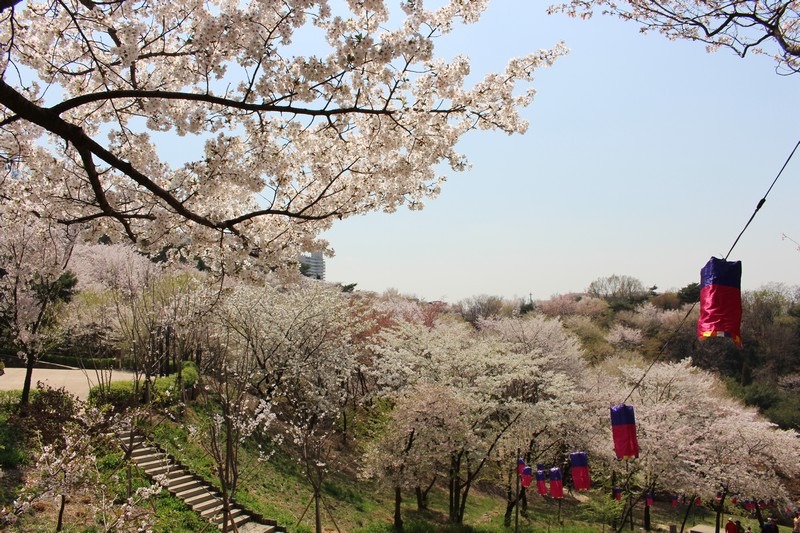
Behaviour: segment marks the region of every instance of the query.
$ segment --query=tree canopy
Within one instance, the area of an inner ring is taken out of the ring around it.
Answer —
[[[628,0],[572,0],[550,7],[550,12],[562,11],[572,16],[591,17],[596,8],[601,12],[639,23],[643,32],[658,31],[670,39],[687,39],[705,43],[710,51],[726,47],[743,57],[749,53],[772,55],[776,60],[780,68],[792,73],[800,71],[800,4],[795,0],[677,0],[656,1]]]
[[[392,211],[403,205],[416,209],[439,192],[441,179],[433,169],[442,163],[460,171],[467,160],[453,148],[470,129],[493,129],[515,134],[528,126],[517,111],[532,102],[531,80],[535,69],[549,64],[566,51],[561,45],[511,60],[504,72],[490,74],[470,88],[465,85],[471,67],[466,57],[443,60],[434,55],[434,41],[458,24],[478,21],[487,1],[451,1],[436,10],[425,9],[421,2],[401,2],[405,18],[390,12],[383,2],[348,2],[349,14],[334,13],[327,0],[210,1],[54,1],[18,3],[12,0],[0,3],[0,157],[4,161],[2,183],[4,210],[24,210],[62,224],[83,227],[118,242],[125,237],[151,253],[167,248],[201,259],[208,267],[230,271],[259,262],[272,270],[296,259],[299,251],[323,250],[327,245],[316,237],[335,220],[374,210]],[[186,138],[178,154],[162,146],[166,134]]]

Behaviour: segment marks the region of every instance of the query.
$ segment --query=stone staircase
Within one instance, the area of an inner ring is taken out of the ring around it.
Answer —
[[[221,496],[211,485],[194,475],[173,457],[162,450],[156,445],[147,441],[143,435],[125,430],[117,434],[117,438],[122,442],[123,449],[127,452],[129,448],[132,462],[152,480],[157,476],[166,475],[166,489],[172,494],[183,501],[203,518],[221,529],[223,517]],[[272,520],[267,519],[255,513],[244,509],[234,502],[231,507],[230,515],[239,533],[274,533],[285,532],[285,529]],[[235,531],[229,522],[228,531]]]

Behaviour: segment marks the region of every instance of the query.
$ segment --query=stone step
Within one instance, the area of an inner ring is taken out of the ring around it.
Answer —
[[[223,519],[221,498],[182,466],[176,465],[168,455],[148,443],[143,435],[136,433],[132,434],[128,431],[119,431],[116,435],[125,450],[130,450],[130,456],[137,467],[152,477],[166,475],[168,491],[179,498],[202,517],[221,529]],[[240,508],[233,505],[230,511],[230,516],[236,529],[241,533],[274,533],[282,529],[252,521],[252,517]]]
[[[220,499],[214,494],[207,490],[199,494],[185,499],[185,503],[197,511],[201,511],[220,502]]]
[[[146,474],[153,477],[168,474],[171,468],[171,464],[166,464],[159,466],[155,466],[143,469]]]
[[[198,496],[205,493],[208,494],[208,489],[200,483],[196,482],[192,484],[187,484],[182,488],[174,491],[175,496],[185,501],[190,498]]]
[[[170,464],[171,462],[167,457],[162,454],[155,453],[150,455],[135,457],[133,458],[135,463],[141,468],[145,468],[157,465]]]
[[[180,468],[181,475],[173,477],[174,471],[167,477],[167,488],[172,492],[178,492],[182,488],[196,485],[197,481],[194,476],[188,473],[184,469]]]
[[[199,511],[201,517],[211,521],[215,518],[218,513],[221,513],[222,509],[222,505],[223,504],[219,503],[212,507],[207,508],[203,510]],[[198,511],[198,508],[193,510]]]
[[[134,458],[145,457],[151,455],[163,455],[156,448],[147,446],[136,446],[131,452],[131,457]]]
[[[273,533],[276,531],[275,527],[257,523],[258,522],[247,522],[238,527],[240,533]]]
[[[242,510],[238,508],[234,507],[230,512],[230,518],[238,529],[241,525],[249,521],[251,518],[249,515],[243,514]],[[223,519],[223,514],[221,510],[211,521],[221,527]],[[230,526],[230,520],[229,523]]]

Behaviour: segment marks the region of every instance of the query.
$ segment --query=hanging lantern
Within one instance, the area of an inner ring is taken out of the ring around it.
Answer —
[[[762,499],[758,501],[758,505],[760,509],[764,509],[766,506],[766,504],[764,500]]]
[[[733,496],[731,499],[731,503],[734,505],[736,505],[738,502],[738,498],[737,496]]]
[[[674,494],[673,496],[672,494],[672,505],[673,507],[677,507],[678,505],[678,495]]]
[[[550,469],[550,493],[551,497],[558,499],[563,498],[563,484],[561,471],[559,467],[554,467]]]
[[[719,503],[722,501],[722,497],[723,497],[721,492],[717,492],[715,498],[716,502]]]
[[[588,457],[586,452],[574,452],[570,454],[571,469],[574,488],[579,491],[590,490],[590,478],[588,466]]]
[[[646,506],[651,507],[653,504],[653,494],[648,492],[646,495]]]
[[[547,495],[546,477],[544,469],[541,468],[537,470],[535,475],[537,484],[537,490],[540,495],[545,496]],[[543,466],[542,464],[538,466]]]
[[[612,432],[616,456],[620,459],[638,458],[639,454],[639,450],[636,432],[636,427],[634,411],[633,407],[623,404],[611,408],[611,414]]]
[[[523,470],[525,467],[525,461],[523,458],[519,457],[517,461],[517,475],[521,475],[523,474]]]
[[[698,506],[702,505],[702,501],[701,497],[697,497],[695,501],[695,505]]]
[[[749,511],[753,511],[755,508],[755,504],[754,500],[750,499],[746,499],[744,505],[745,509]]]
[[[618,487],[614,487],[613,490],[613,495],[615,500],[620,501],[622,493],[622,489]]]
[[[730,262],[723,259],[712,257],[701,270],[700,314],[697,325],[697,337],[702,340],[717,336],[732,338],[737,347],[742,348],[742,343],[740,331],[742,314],[741,293],[741,278],[742,268],[741,261]]]
[[[771,498],[768,502],[768,506],[771,507],[775,507],[776,504],[775,503],[774,499]]]
[[[533,475],[532,467],[528,466],[525,466],[522,473],[521,483],[523,488],[527,488],[530,486]]]

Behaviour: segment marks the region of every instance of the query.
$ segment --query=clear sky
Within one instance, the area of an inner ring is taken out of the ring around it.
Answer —
[[[544,13],[549,2],[538,0],[494,0],[479,23],[458,28],[439,43],[439,54],[470,56],[475,79],[504,67],[507,59],[565,41],[571,51],[551,68],[538,71],[534,85],[538,92],[534,103],[523,112],[531,126],[523,137],[480,131],[469,134],[459,146],[473,164],[468,172],[449,174],[440,196],[418,212],[378,213],[339,221],[325,234],[337,256],[327,260],[327,281],[358,284],[356,289],[382,292],[389,288],[425,299],[453,302],[476,295],[546,299],[553,295],[585,290],[593,280],[615,274],[632,276],[663,291],[699,282],[699,270],[711,256],[724,257],[800,138],[800,76],[780,76],[771,58],[759,55],[742,59],[727,50],[709,54],[701,43],[669,41],[658,35],[641,35],[636,25],[600,16],[584,21]],[[755,289],[772,282],[799,284],[800,250],[783,235],[800,242],[800,149],[729,257],[743,262],[742,289]]]

